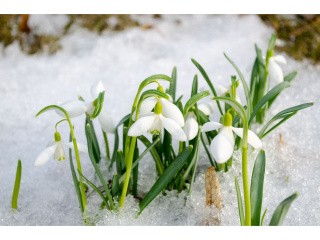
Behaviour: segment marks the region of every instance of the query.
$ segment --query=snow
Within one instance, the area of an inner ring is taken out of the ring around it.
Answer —
[[[53,136],[54,124],[59,118],[54,112],[35,118],[36,112],[46,105],[59,103],[74,99],[80,94],[86,99],[91,99],[90,88],[92,84],[101,79],[107,87],[106,100],[115,122],[119,121],[129,110],[139,83],[148,76],[159,73],[170,74],[173,67],[178,66],[178,95],[185,94],[184,101],[189,94],[193,77],[198,72],[189,59],[192,57],[202,64],[215,83],[225,85],[234,71],[223,55],[224,51],[237,63],[248,80],[255,55],[254,43],[265,49],[272,30],[264,25],[257,16],[243,16],[169,15],[160,20],[145,16],[134,16],[141,22],[155,25],[152,29],[146,30],[134,28],[119,33],[107,32],[99,35],[77,27],[61,39],[62,50],[53,55],[44,54],[31,56],[23,54],[16,43],[3,50],[0,56],[0,94],[1,98],[0,117],[0,170],[0,225],[83,225],[71,176],[68,161],[60,162],[53,160],[41,167],[34,167],[34,160]],[[299,75],[274,105],[270,112],[269,118],[280,110],[293,105],[314,101],[315,105],[310,109],[303,110],[274,132],[264,139],[267,155],[267,165],[263,207],[269,208],[265,223],[269,222],[273,211],[279,202],[294,192],[299,192],[299,196],[292,206],[283,225],[320,225],[320,197],[319,177],[320,162],[319,149],[320,141],[319,110],[320,66],[314,66],[307,62],[297,62],[285,55],[289,64],[283,68],[286,73],[298,69]],[[190,195],[184,192],[178,195],[174,190],[166,196],[159,196],[137,218],[138,202],[128,195],[124,209],[117,213],[97,210],[100,201],[94,194],[90,196],[87,216],[95,225],[239,225],[236,197],[234,186],[234,176],[240,176],[240,158],[235,162],[230,172],[218,174],[222,191],[223,207],[221,211],[205,207],[204,173],[209,165],[204,151],[202,150],[195,184]],[[142,193],[149,190],[156,178],[152,159],[148,156],[140,163],[139,190]],[[18,211],[11,211],[10,206],[17,159],[22,159],[23,169]],[[78,117],[73,120],[77,137],[80,142],[84,142],[84,118]],[[85,175],[93,180],[94,171],[87,156],[81,155]],[[32,25],[44,30],[52,17],[39,16]],[[67,127],[62,125],[60,129],[65,142],[68,137]],[[67,16],[57,16],[57,27]],[[207,87],[200,76],[200,87]],[[52,34],[62,27],[52,28]],[[279,133],[282,137],[284,143],[279,143]],[[252,168],[253,156],[250,160]]]

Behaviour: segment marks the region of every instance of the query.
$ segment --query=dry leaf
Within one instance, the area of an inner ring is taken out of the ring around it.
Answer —
[[[205,175],[205,179],[206,197],[206,206],[210,206],[213,205],[219,209],[223,208],[222,207],[222,200],[220,186],[217,174],[214,167],[212,166],[210,167],[209,167]]]

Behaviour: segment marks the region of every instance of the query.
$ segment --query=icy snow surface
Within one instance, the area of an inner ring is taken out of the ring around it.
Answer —
[[[192,79],[197,71],[189,59],[193,57],[203,65],[215,83],[222,84],[235,72],[223,56],[224,51],[235,61],[248,79],[254,59],[254,43],[265,49],[272,30],[264,25],[257,16],[177,16],[171,15],[157,21],[148,16],[136,16],[140,22],[155,24],[151,30],[136,28],[117,33],[109,32],[98,35],[76,27],[73,32],[61,39],[63,49],[53,56],[45,55],[27,56],[20,51],[17,43],[9,47],[0,54],[0,132],[0,225],[83,225],[71,176],[68,161],[62,162],[52,161],[41,167],[33,167],[34,160],[53,136],[54,124],[59,118],[54,112],[35,118],[35,113],[44,106],[74,99],[80,94],[85,98],[90,99],[90,86],[101,78],[107,87],[106,97],[110,113],[117,122],[128,112],[139,83],[145,78],[156,73],[170,74],[174,65],[178,67],[178,93],[189,96]],[[283,67],[286,73],[295,70],[299,71],[298,77],[294,80],[290,89],[285,90],[280,101],[276,102],[270,112],[274,114],[289,106],[312,101],[316,102],[315,107],[300,112],[277,130],[264,139],[267,153],[267,169],[265,183],[265,195],[263,207],[268,209],[266,221],[267,224],[277,204],[295,191],[299,192],[299,198],[293,203],[284,225],[320,225],[320,199],[319,116],[320,68],[307,62],[297,62],[286,56],[289,65]],[[223,210],[205,208],[204,173],[209,164],[202,149],[199,169],[191,195],[168,192],[168,196],[160,196],[137,218],[138,203],[130,195],[126,200],[126,206],[118,213],[93,210],[99,206],[100,201],[94,194],[89,197],[88,216],[95,225],[239,225],[234,180],[235,175],[240,176],[240,158],[236,161],[231,171],[225,174],[219,173],[223,199]],[[140,163],[140,193],[146,192],[156,179],[153,160],[148,156]],[[13,212],[10,208],[11,196],[17,160],[21,158],[23,165],[23,171],[18,212]],[[74,119],[76,133],[80,142],[85,140],[83,132],[84,121],[81,117]],[[94,172],[87,156],[82,155],[85,175],[92,179]],[[68,137],[67,128],[62,126],[64,140]],[[206,86],[200,76],[200,86]],[[278,139],[282,134],[282,144]],[[39,22],[35,21],[34,25],[39,26]],[[64,17],[56,22],[61,23]]]

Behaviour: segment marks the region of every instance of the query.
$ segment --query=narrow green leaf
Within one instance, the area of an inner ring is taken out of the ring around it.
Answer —
[[[79,204],[79,205],[81,212],[84,212],[84,208],[81,195],[80,186],[79,188],[80,184],[79,181],[77,177],[73,162],[72,157],[72,150],[70,147],[69,152],[69,159],[71,172],[74,185],[78,200]],[[69,142],[72,138],[70,133]]]
[[[89,133],[88,136],[89,136],[87,140],[89,144],[87,145],[89,146],[88,150],[90,159],[98,177],[103,186],[106,193],[106,195],[110,203],[110,208],[113,209],[114,209],[114,205],[112,197],[107,184],[97,163],[94,158],[93,151],[93,146],[90,132],[91,130],[90,126],[91,125],[87,124],[86,129]]]
[[[104,96],[105,92],[103,91],[104,92],[100,92],[98,96],[94,102],[95,102],[95,108],[91,116],[90,116],[92,119],[97,117],[100,113],[102,109],[104,100]]]
[[[85,127],[87,124],[91,125],[90,126],[91,131],[89,132],[85,129],[85,134],[91,134],[91,136],[93,147],[93,152],[96,162],[99,163],[101,159],[101,154],[99,145],[95,131],[92,121],[90,118],[90,117],[87,116],[85,122]],[[89,142],[86,143],[89,144]],[[88,135],[87,138],[88,140]]]
[[[203,91],[194,95],[189,99],[185,105],[184,110],[184,115],[186,115],[189,111],[197,102],[203,98],[208,96],[210,95],[209,91]]]
[[[113,177],[112,181],[112,185],[111,190],[112,196],[117,196],[121,191],[119,180],[119,175],[117,174],[116,173]]]
[[[284,122],[293,116],[299,111],[306,108],[313,106],[313,103],[306,103],[298,105],[291,107],[281,111],[275,115],[272,119],[269,120],[261,130],[259,134],[258,134],[260,138],[262,138],[272,131]],[[278,122],[275,124],[273,123]]]
[[[267,52],[268,55],[270,55],[271,51],[272,53],[275,47],[276,39],[276,35],[274,34],[272,34],[270,39],[269,42]]]
[[[295,193],[293,194],[281,202],[278,206],[274,212],[269,225],[272,226],[277,226],[282,225],[283,222],[292,203],[297,197],[299,193]]]
[[[297,76],[298,72],[296,71],[290,73],[284,77],[284,81],[290,82]]]
[[[215,97],[218,97],[217,93],[208,75],[204,69],[195,59],[191,59],[192,62],[197,68],[200,72],[204,79],[207,83],[212,93]],[[222,109],[220,104],[218,100],[217,102],[218,108],[219,110],[221,115],[223,115]]]
[[[96,191],[103,201],[109,210],[110,208],[109,203],[108,203],[106,198],[105,197],[102,193],[97,186],[96,186],[88,179],[80,172],[78,171],[79,174],[91,188],[95,191]]]
[[[265,151],[261,150],[258,155],[255,162],[252,175],[251,182],[250,192],[251,206],[251,222],[252,226],[259,226],[260,224],[261,216],[261,212],[263,196],[264,183],[265,167],[266,163],[265,158]]]
[[[152,187],[142,200],[139,205],[140,209],[139,214],[143,211],[154,198],[157,197],[160,192],[166,188],[166,187],[172,180],[176,175],[182,168],[188,159],[188,158],[192,151],[192,145],[190,145],[181,152],[177,157],[169,166],[165,171],[162,176],[159,177],[159,178]]]
[[[171,96],[174,103],[175,101],[176,96],[176,92],[177,76],[177,70],[175,66],[172,71],[171,79],[172,81],[170,82],[169,93]]]
[[[250,92],[246,81],[242,73],[236,64],[224,53],[224,55],[234,68],[236,71],[240,79],[241,80],[245,95],[246,99],[248,113],[250,114],[252,109],[251,104],[250,96]]]
[[[244,226],[244,215],[242,199],[241,193],[239,185],[237,178],[236,176],[235,178],[235,183],[237,196],[238,208],[239,215],[240,221],[241,226]]]
[[[155,146],[160,140],[159,136],[152,144],[147,147],[149,148],[146,148],[142,154],[140,154],[136,161],[134,161],[132,165],[132,169],[135,168],[140,161],[141,160],[143,159],[146,154],[150,151],[150,153]],[[125,177],[125,172],[119,179],[119,183],[122,183],[124,181]]]
[[[13,209],[17,209],[18,205],[18,200],[20,188],[21,179],[22,171],[22,164],[20,159],[19,158],[17,165],[16,174],[15,178],[14,187],[12,195],[12,202],[11,206]]]
[[[198,77],[196,74],[193,79],[191,94],[191,97],[196,94],[198,93]]]
[[[149,147],[150,149],[150,152],[155,162],[157,170],[158,170],[159,175],[162,175],[164,171],[164,167],[161,158],[158,153],[156,149],[152,147],[152,148],[150,148],[152,145],[156,142],[153,142],[153,144],[145,137],[144,136],[140,136],[139,135],[138,140],[140,140],[148,149]]]
[[[138,193],[138,180],[139,162],[139,149],[137,145],[135,150],[133,159],[133,163],[137,162],[134,167],[132,165],[132,195],[135,197],[137,197]]]
[[[260,226],[263,226],[264,225],[264,221],[267,211],[267,209],[264,210],[266,211],[264,211],[261,219]]]
[[[112,156],[112,160],[110,164],[109,168],[113,166],[112,165],[116,160],[116,155],[119,148],[119,137],[118,128],[128,120],[129,120],[130,116],[130,114],[127,115],[121,119],[115,128],[114,139],[114,146]]]
[[[281,91],[290,86],[289,82],[285,82],[287,81],[280,83],[273,88],[265,95],[264,96],[257,104],[253,110],[250,116],[249,123],[249,127],[252,122],[254,118],[261,107],[262,108],[266,103],[267,105],[268,101],[280,93]]]

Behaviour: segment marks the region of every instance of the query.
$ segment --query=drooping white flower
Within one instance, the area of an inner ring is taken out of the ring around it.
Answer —
[[[182,129],[184,125],[184,120],[183,116],[178,107],[169,101],[163,98],[152,98],[144,100],[148,102],[141,104],[139,119],[133,123],[128,132],[128,136],[134,136],[136,137],[147,133],[148,132],[152,134],[160,134],[163,128],[167,130],[172,136],[174,138],[180,141],[186,141],[187,139],[186,135]],[[154,109],[154,112],[151,111]]]
[[[199,127],[199,125],[196,118],[195,114],[193,112],[189,112],[186,117],[186,119],[185,124],[183,129],[186,135],[186,136],[189,141],[193,139],[197,136]]]
[[[61,139],[60,133],[59,132],[55,132],[54,137],[54,141],[46,148],[40,153],[35,161],[34,165],[36,166],[40,166],[48,162],[51,157],[59,161],[65,160],[65,149],[74,148],[73,142],[70,142],[65,144]],[[77,143],[78,150],[81,152],[88,153],[87,148],[84,144]]]
[[[71,118],[77,117],[82,115],[86,113],[90,115],[92,115],[95,109],[95,101],[97,97],[98,97],[100,93],[105,91],[105,88],[102,82],[103,81],[99,81],[94,85],[92,86],[91,90],[91,94],[93,98],[93,100],[89,102],[80,101],[80,100],[66,102],[60,105],[62,107],[67,111]],[[105,104],[103,104],[103,106],[98,116],[97,117],[102,129],[106,132],[109,133],[114,133],[115,127],[115,126],[112,119],[109,114],[108,115],[105,108]],[[58,110],[56,111],[59,115],[64,116],[62,112]]]
[[[231,122],[232,124],[232,118],[231,114],[227,112],[224,116],[223,124],[216,122],[209,122],[203,125],[202,130],[204,132],[216,130],[220,130],[218,134],[212,141],[210,145],[210,149],[213,156],[217,163],[223,163],[227,161],[232,155],[234,150],[234,146],[235,142],[233,132],[241,138],[243,137],[243,128],[238,128],[232,127]],[[248,144],[249,144],[256,149],[262,148],[262,143],[258,136],[252,131],[248,129]]]
[[[269,66],[268,68],[269,72],[269,76],[270,80],[276,82],[274,83],[279,83],[283,81],[284,79],[284,75],[282,69],[279,65],[280,64],[285,64],[287,63],[285,58],[284,57],[280,55],[276,55],[269,58]]]

